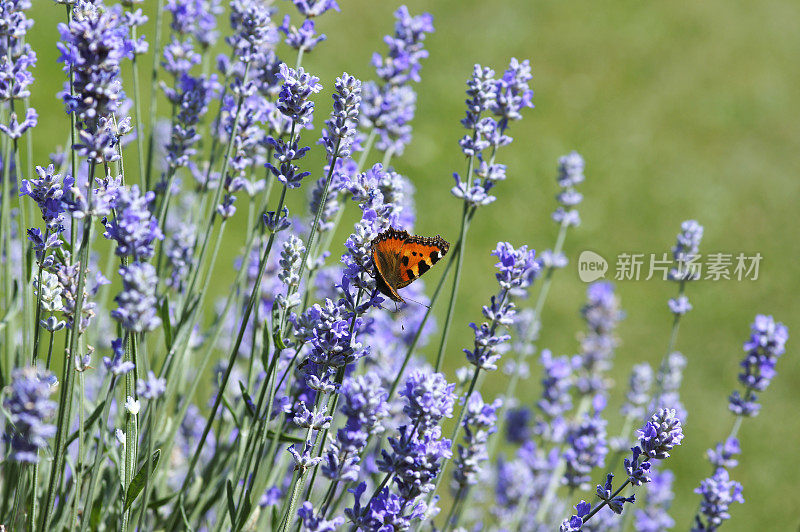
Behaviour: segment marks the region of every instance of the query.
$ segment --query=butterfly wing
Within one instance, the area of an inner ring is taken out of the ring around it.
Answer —
[[[374,239],[372,243],[373,262],[377,273],[376,277],[378,290],[385,295],[395,301],[404,302],[401,296],[397,293],[397,289],[405,287],[425,273],[449,251],[449,243],[439,236],[431,238],[412,236],[407,231],[390,228]]]
[[[408,285],[425,273],[449,251],[449,243],[437,235],[436,237],[431,238],[415,236],[410,237],[405,243],[401,251],[399,262],[400,269],[399,276],[400,280],[395,288],[402,288]]]
[[[397,293],[396,289],[401,282],[401,254],[406,241],[412,237],[405,231],[401,231],[391,228],[382,233],[372,241],[373,260],[376,271],[377,286],[380,292],[395,301],[402,302],[402,297]]]

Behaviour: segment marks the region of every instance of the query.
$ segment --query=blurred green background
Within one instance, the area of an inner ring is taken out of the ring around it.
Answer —
[[[467,322],[480,320],[480,309],[494,288],[490,250],[499,239],[541,250],[552,247],[557,227],[552,221],[557,158],[575,148],[587,161],[581,226],[569,234],[564,248],[572,263],[557,274],[544,312],[541,345],[563,355],[575,353],[585,286],[577,277],[575,263],[580,250],[591,249],[611,260],[620,252],[660,253],[672,247],[682,219],[695,218],[706,227],[701,252],[760,253],[764,256],[758,281],[702,281],[687,288],[694,309],[682,323],[677,347],[689,359],[681,394],[690,414],[685,426],[686,440],[669,461],[676,474],[674,515],[677,530],[687,530],[699,499],[692,491],[709,470],[703,452],[729,432],[733,419],[727,410],[726,398],[734,387],[748,327],[756,313],[773,314],[790,328],[788,351],[769,390],[762,395],[762,415],[745,422],[740,432],[743,454],[732,476],[744,484],[745,505],[733,507],[726,530],[796,530],[800,521],[796,453],[800,431],[800,379],[794,337],[800,329],[795,300],[800,283],[800,225],[797,220],[800,166],[799,86],[800,3],[785,0],[680,2],[439,0],[407,2],[412,13],[432,12],[436,31],[425,43],[431,55],[424,63],[412,144],[392,163],[417,186],[418,234],[440,234],[452,242],[457,239],[461,207],[449,193],[452,171],[464,172],[464,162],[456,142],[461,135],[465,82],[475,62],[503,71],[511,56],[532,60],[536,108],[511,127],[514,143],[500,152],[500,161],[508,165],[508,179],[495,189],[499,201],[480,210],[470,229],[463,283],[448,349],[447,377],[464,362],[461,350],[472,342]],[[374,74],[368,62],[373,51],[385,52],[382,36],[392,31],[396,2],[339,0],[343,11],[322,16],[318,24],[329,40],[304,59],[304,66],[321,77],[326,90],[317,100],[317,124],[330,108],[329,90],[335,76],[344,70],[368,80]],[[632,364],[645,360],[656,366],[665,352],[672,320],[665,302],[676,293],[676,285],[658,281],[629,281],[616,283],[627,317],[618,330],[622,341],[612,373],[618,385],[609,404],[610,435],[620,430],[616,415]],[[37,22],[29,37],[40,58],[31,100],[41,115],[35,134],[35,161],[43,165],[49,152],[66,138],[65,115],[55,95],[65,79],[56,60],[56,24],[64,19],[64,7],[38,0],[30,14]],[[485,379],[485,397],[505,389],[505,376],[498,372]],[[232,257],[244,239],[230,232],[223,251]],[[531,402],[540,392],[536,374],[522,388]],[[283,13],[293,9],[289,2],[276,3]],[[429,290],[438,278],[436,270],[428,275]],[[219,293],[225,291],[228,277],[220,276]],[[149,0],[143,6],[151,15],[156,2]],[[152,19],[143,34],[153,36]]]

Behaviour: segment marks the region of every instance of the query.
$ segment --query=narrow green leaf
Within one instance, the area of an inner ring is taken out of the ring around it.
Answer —
[[[231,522],[231,529],[235,529],[235,520],[236,516],[235,505],[233,497],[233,486],[229,478],[226,482],[226,486],[227,506]]]
[[[280,433],[278,436],[279,441],[283,443],[302,443],[305,441],[303,437],[299,436],[296,436],[284,433]],[[268,430],[267,434],[270,439],[274,438],[276,434],[274,430]]]
[[[147,475],[147,462],[141,466],[141,467],[133,479],[128,486],[124,508],[126,510],[131,506],[144,487]],[[153,454],[150,461],[151,465],[151,474],[154,474],[159,463],[161,451],[160,449],[156,449]]]
[[[242,425],[239,420],[233,407],[223,392],[222,397],[222,402],[225,407],[230,413],[237,428],[240,430],[242,429]]]
[[[251,397],[248,393],[242,381],[239,381],[239,385],[243,400],[244,400],[244,404],[251,417],[255,419],[256,417],[256,412],[254,409],[254,404]]]
[[[278,508],[279,505],[273,505],[271,508],[271,522],[272,524],[271,529],[276,530],[279,528],[281,519]]]
[[[100,403],[88,417],[84,422],[84,431],[89,432],[92,426],[99,417],[105,404],[105,400]],[[66,443],[67,446],[71,444],[77,438],[79,434],[79,430],[76,430],[67,438]]]
[[[165,295],[159,310],[159,315],[161,319],[165,337],[165,341],[167,352],[171,349],[173,342],[173,333],[169,313],[169,303],[168,299]]]

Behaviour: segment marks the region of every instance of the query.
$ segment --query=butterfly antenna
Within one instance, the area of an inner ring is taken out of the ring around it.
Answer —
[[[405,300],[418,304],[427,308],[429,309],[432,308],[428,305],[419,301],[412,299],[406,296],[405,295]]]

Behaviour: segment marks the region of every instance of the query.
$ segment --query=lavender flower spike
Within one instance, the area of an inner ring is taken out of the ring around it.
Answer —
[[[326,122],[326,128],[320,141],[325,147],[329,158],[338,157],[348,157],[355,137],[355,127],[358,122],[359,108],[361,101],[361,81],[345,72],[335,82],[335,92],[332,97],[334,102],[332,115]]]
[[[119,307],[111,312],[111,316],[118,321],[124,328],[134,332],[145,332],[155,329],[161,324],[161,320],[157,315],[157,304],[156,289],[158,282],[155,268],[147,263],[132,262],[126,267],[122,267],[119,272],[123,281],[123,290],[115,299]]]
[[[310,100],[311,95],[321,91],[322,87],[319,83],[319,78],[305,72],[302,67],[297,70],[291,68],[282,63],[280,67],[280,75],[283,81],[278,98],[278,110],[284,115],[290,118],[299,126],[304,126],[310,123],[313,119],[314,102]]]
[[[739,382],[744,386],[744,395],[737,390],[729,397],[729,409],[735,414],[741,416],[756,416],[760,410],[757,393],[766,390],[775,374],[775,367],[778,359],[785,351],[785,344],[788,339],[788,328],[782,323],[775,321],[772,316],[757,315],[751,327],[752,332],[749,340],[743,345],[746,352],[744,360],[740,364],[742,370],[739,376]]]
[[[10,456],[13,461],[28,463],[38,463],[39,459],[38,451],[47,446],[47,441],[56,434],[56,426],[46,423],[56,412],[57,404],[48,398],[53,393],[56,382],[54,377],[48,372],[42,372],[32,367],[13,370],[10,392],[2,404],[9,415],[9,423],[7,424],[5,438],[9,443],[11,452]]]

